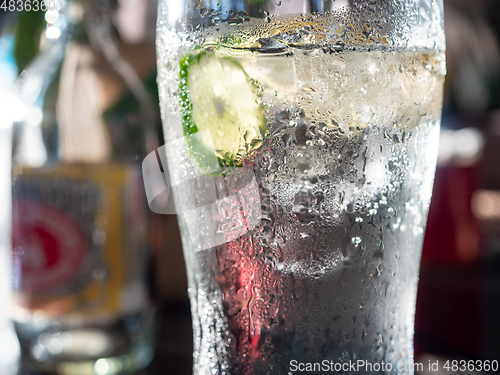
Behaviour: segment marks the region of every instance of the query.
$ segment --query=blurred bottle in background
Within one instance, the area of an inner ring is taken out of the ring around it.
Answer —
[[[114,9],[112,0],[52,2],[44,17],[48,23],[41,51],[22,73],[17,84],[21,120],[14,124],[12,196],[14,299],[13,317],[24,359],[37,369],[62,374],[100,374],[129,373],[146,366],[152,359],[152,327],[154,308],[151,302],[151,273],[149,217],[141,176],[141,162],[146,154],[158,147],[157,114],[149,93],[137,72],[145,73],[150,69],[139,62],[137,71],[122,56],[111,21]]]
[[[9,317],[10,313],[11,287],[11,171],[11,142],[13,115],[11,109],[13,102],[11,91],[16,78],[16,66],[12,56],[14,42],[12,34],[0,35],[0,158],[0,302],[0,367],[2,374],[13,375],[17,372],[19,356],[19,346]],[[0,23],[0,33],[2,28]]]

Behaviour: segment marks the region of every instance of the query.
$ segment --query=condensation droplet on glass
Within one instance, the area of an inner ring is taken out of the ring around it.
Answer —
[[[362,241],[362,239],[360,237],[356,236],[357,237],[353,237],[351,240],[352,243],[356,246],[358,246]]]

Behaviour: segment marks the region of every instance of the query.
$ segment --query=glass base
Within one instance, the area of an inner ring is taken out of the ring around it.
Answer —
[[[130,374],[146,367],[151,361],[154,355],[153,346],[153,313],[141,313],[120,318],[106,324],[88,324],[84,326],[57,329],[59,322],[52,322],[53,324],[43,330],[37,329],[31,324],[15,323],[16,330],[21,344],[23,362],[43,373],[62,375],[99,375]]]

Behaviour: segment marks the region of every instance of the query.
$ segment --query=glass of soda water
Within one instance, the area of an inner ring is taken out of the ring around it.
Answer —
[[[194,334],[194,374],[238,374],[341,373],[412,374],[414,316],[420,255],[435,171],[445,72],[445,45],[442,0],[162,0],[159,9],[157,42],[159,87],[166,146],[159,155],[168,176],[179,220],[187,268]]]

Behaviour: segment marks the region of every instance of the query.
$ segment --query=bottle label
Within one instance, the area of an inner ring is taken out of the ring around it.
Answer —
[[[141,195],[140,170],[136,165],[70,166],[24,170],[13,182],[13,224],[14,300],[17,310],[29,311],[42,310],[49,315],[83,316],[102,317],[138,312],[147,306],[147,290],[145,286],[146,256],[146,241],[145,198]]]
[[[65,289],[66,285],[76,279],[83,265],[88,247],[84,232],[78,223],[63,211],[49,205],[41,203],[36,200],[18,199],[13,202],[13,220],[16,224],[16,229],[13,234],[13,247],[18,255],[22,256],[21,268],[18,275],[22,290],[35,293],[54,292]]]

